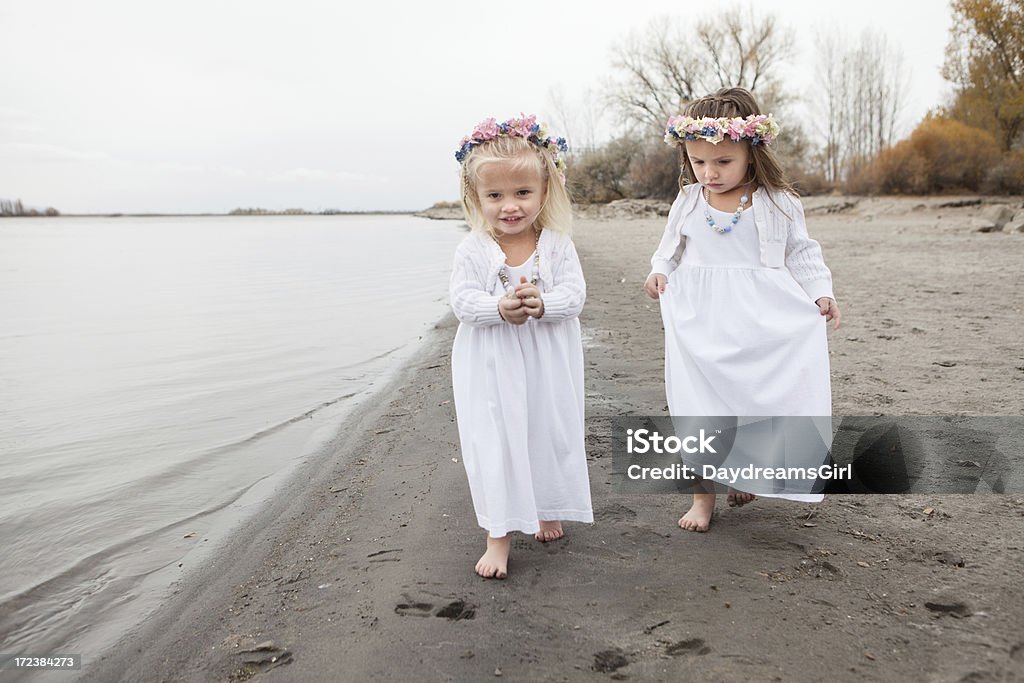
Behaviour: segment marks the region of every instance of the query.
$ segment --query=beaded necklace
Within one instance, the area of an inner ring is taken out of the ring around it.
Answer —
[[[734,226],[738,223],[745,206],[749,199],[748,195],[745,192],[740,198],[740,204],[732,216],[730,224],[724,227],[719,226],[715,223],[710,211],[711,207],[710,202],[710,192],[706,186],[703,189],[705,199],[707,206],[705,209],[705,217],[708,224],[712,229],[720,234],[725,234],[731,232]]]
[[[535,285],[539,282],[539,262],[540,262],[538,245],[539,245],[540,230],[536,230],[536,235],[535,248],[532,269],[532,277],[529,283]],[[503,264],[499,272],[499,277],[508,295],[514,295],[515,291],[515,287],[511,285],[508,274],[507,264]]]

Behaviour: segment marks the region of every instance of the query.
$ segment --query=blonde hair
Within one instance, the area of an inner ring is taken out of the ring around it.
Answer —
[[[500,162],[511,163],[514,170],[531,168],[540,173],[545,190],[543,203],[534,226],[535,230],[546,229],[571,234],[572,226],[571,202],[560,173],[550,153],[521,137],[501,136],[475,146],[461,165],[462,204],[467,223],[471,229],[495,235],[494,228],[485,221],[478,194],[479,170],[483,165]]]
[[[745,117],[762,113],[752,94],[744,88],[722,88],[713,94],[690,102],[682,114],[697,119],[702,118]],[[748,140],[740,142],[748,146],[753,174],[751,181],[774,191],[783,191],[796,194],[779,163],[772,146],[764,144],[753,145]],[[693,174],[691,163],[686,151],[685,145],[680,145],[680,174],[678,183],[681,190],[687,185],[697,182]]]

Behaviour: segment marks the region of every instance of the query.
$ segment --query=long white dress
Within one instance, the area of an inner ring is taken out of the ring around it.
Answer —
[[[593,518],[584,440],[584,400],[582,344],[579,317],[547,320],[543,316],[519,326],[504,322],[484,325],[460,323],[452,350],[453,387],[462,452],[478,523],[492,537],[499,538],[513,531],[537,533],[540,520],[592,522]],[[519,276],[534,277],[532,255],[522,267],[510,269],[508,281],[519,282]],[[504,294],[503,283],[495,276],[488,293],[495,298]],[[565,258],[575,259],[574,272],[582,273],[574,248],[565,250]],[[559,283],[540,283],[541,292]],[[546,233],[541,235],[545,244],[550,240]]]
[[[719,234],[706,223],[707,202],[701,197],[695,210],[684,217],[681,231],[686,241],[679,267],[672,272],[660,301],[666,340],[666,392],[671,416],[831,416],[831,398],[826,326],[818,308],[786,268],[769,268],[762,265],[753,209],[746,209],[730,233]],[[742,480],[728,485],[762,495],[811,502],[822,499],[819,493],[772,493]],[[729,225],[733,214],[709,209],[717,226]],[[825,444],[831,441],[830,420],[823,427],[820,420],[815,423]],[[768,458],[762,466],[783,465]],[[827,453],[821,452],[816,464],[821,464]],[[786,489],[801,490],[803,483]]]

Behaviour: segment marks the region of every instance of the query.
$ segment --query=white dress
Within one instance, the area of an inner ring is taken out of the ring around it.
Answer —
[[[745,210],[731,232],[721,235],[706,223],[707,202],[701,196],[695,209],[685,217],[681,231],[686,241],[680,264],[670,275],[660,303],[666,338],[666,392],[671,416],[831,416],[831,398],[826,326],[818,308],[786,268],[768,268],[761,263],[757,230],[751,209]],[[743,481],[729,484],[735,488],[767,496],[775,496],[804,501],[820,501],[821,493],[772,493]],[[717,226],[729,226],[733,214],[709,209]],[[831,441],[831,423],[814,422],[826,444]],[[784,463],[767,461],[759,464],[773,467]],[[821,452],[816,464],[821,464],[826,454]],[[796,484],[794,491],[808,485]]]
[[[456,334],[452,354],[453,387],[463,458],[478,524],[496,539],[514,531],[537,533],[540,520],[592,522],[593,518],[584,440],[584,397],[582,344],[579,317],[551,320],[530,318],[520,326],[504,322],[476,326],[462,321]],[[519,276],[533,277],[533,255],[520,268],[510,268],[509,282],[519,282]],[[489,294],[496,297],[505,294],[501,279],[495,276]],[[567,249],[564,256],[575,260],[574,272],[582,273],[574,249]],[[542,297],[550,284],[540,282]]]

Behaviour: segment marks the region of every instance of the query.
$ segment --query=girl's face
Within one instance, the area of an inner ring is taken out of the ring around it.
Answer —
[[[686,149],[694,176],[698,182],[707,187],[711,193],[726,194],[748,183],[752,175],[749,170],[751,162],[749,147],[746,141],[734,141],[726,139],[716,144],[703,140],[685,141]]]
[[[523,234],[532,229],[541,210],[545,197],[545,186],[542,174],[534,165],[507,161],[498,161],[485,164],[479,168],[477,175],[477,195],[485,219],[498,236],[511,236]]]

